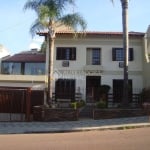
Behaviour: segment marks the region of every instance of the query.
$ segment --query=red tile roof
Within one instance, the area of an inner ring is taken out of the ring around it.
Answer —
[[[12,56],[5,58],[1,61],[5,62],[45,62],[46,61],[46,57],[45,54],[39,53],[18,53],[20,54],[16,54]]]

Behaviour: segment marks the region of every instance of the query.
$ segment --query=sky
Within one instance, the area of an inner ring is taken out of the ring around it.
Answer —
[[[8,49],[11,55],[32,48],[40,47],[43,40],[43,38],[38,36],[32,37],[29,31],[32,24],[36,18],[36,14],[32,10],[23,11],[23,7],[27,0],[11,0],[7,1],[3,0],[0,0],[0,44],[4,45]],[[71,13],[73,12],[78,12],[83,16],[87,23],[87,31],[122,31],[122,16],[120,0],[114,0],[114,4],[112,4],[111,0],[76,0],[76,6],[69,9]],[[129,0],[129,31],[146,32],[147,29],[150,23],[150,0]]]

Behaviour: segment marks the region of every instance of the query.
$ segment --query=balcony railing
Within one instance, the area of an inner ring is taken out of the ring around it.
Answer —
[[[45,75],[8,75],[0,74],[0,82],[4,82],[4,81],[8,82],[6,81],[10,82],[8,81],[13,82],[20,82],[18,81],[23,82],[45,82],[46,78]]]

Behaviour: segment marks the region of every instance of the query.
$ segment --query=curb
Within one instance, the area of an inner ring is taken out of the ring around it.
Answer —
[[[150,123],[138,123],[136,124],[131,124],[115,125],[108,126],[94,127],[88,127],[84,128],[86,127],[81,128],[71,129],[64,129],[49,131],[32,131],[22,132],[25,134],[44,134],[48,133],[46,134],[51,133],[62,133],[77,132],[92,131],[97,131],[112,130],[124,130],[133,129],[137,128],[150,127]],[[11,134],[16,134],[14,133],[13,133]]]

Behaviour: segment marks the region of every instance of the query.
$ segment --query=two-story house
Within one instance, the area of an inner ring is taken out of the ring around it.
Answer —
[[[99,95],[98,88],[102,85],[109,85],[111,88],[109,93],[113,93],[114,102],[118,102],[121,100],[123,89],[123,63],[124,55],[122,45],[122,32],[88,32],[84,35],[78,34],[78,38],[74,38],[74,34],[70,31],[66,32],[59,32],[56,34],[54,56],[54,68],[53,77],[51,77],[53,84],[53,91],[58,98],[63,98],[75,99],[75,93],[81,93],[84,100],[88,102],[93,102],[98,100]],[[38,89],[42,90],[45,88],[47,80],[47,70],[45,71],[47,67],[48,63],[48,54],[46,58],[45,57],[45,55],[32,50],[33,51],[22,52],[9,57],[3,58],[1,68],[0,82],[0,86],[32,87]],[[143,88],[150,86],[149,71],[150,65],[146,61],[145,56],[147,44],[145,40],[145,33],[133,32],[129,32],[129,76],[130,94],[135,93],[133,94],[140,93]],[[39,34],[46,37],[48,33],[41,33]],[[46,59],[46,68],[45,66],[45,60]]]
[[[85,36],[80,34],[82,33],[78,33],[78,38],[74,38],[73,32],[68,31],[64,32],[59,32],[56,34],[54,56],[54,71],[52,79],[53,79],[53,92],[57,94],[57,98],[68,98],[75,99],[75,93],[81,93],[84,100],[91,102],[96,101],[99,94],[97,90],[101,85],[109,85],[111,88],[110,93],[113,93],[114,102],[118,102],[121,100],[123,89],[123,61],[124,57],[122,37],[123,37],[122,32],[86,32]],[[134,32],[130,32],[129,35],[129,72],[129,78],[130,94],[135,93],[140,93],[145,86],[144,76],[143,74],[144,68],[145,54],[144,39],[145,33]],[[47,33],[42,32],[40,35],[47,37]],[[48,56],[47,61],[48,63]]]

